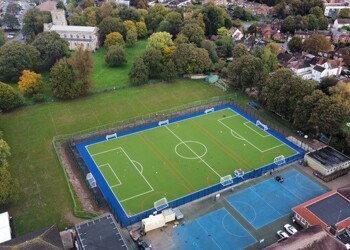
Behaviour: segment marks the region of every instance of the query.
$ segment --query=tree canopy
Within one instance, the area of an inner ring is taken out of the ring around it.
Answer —
[[[51,17],[51,13],[46,11],[41,11],[35,8],[26,11],[26,12],[23,19],[23,25],[22,32],[25,37],[26,37],[27,41],[31,41],[34,40],[35,36],[40,33],[44,31],[43,30],[44,23],[49,23],[52,21]]]
[[[15,108],[23,104],[23,101],[20,95],[9,85],[2,82],[0,82],[0,110],[7,111]]]
[[[305,40],[302,45],[303,50],[313,54],[317,54],[319,52],[325,52],[329,51],[331,47],[331,43],[330,42],[325,36],[318,34],[312,34],[309,38],[305,39]]]

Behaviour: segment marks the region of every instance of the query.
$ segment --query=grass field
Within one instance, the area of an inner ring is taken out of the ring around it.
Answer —
[[[120,67],[113,68],[109,67],[105,62],[104,57],[106,53],[106,49],[103,47],[99,48],[93,55],[94,63],[94,68],[92,73],[93,77],[94,85],[91,91],[98,90],[109,89],[115,87],[119,87],[129,85],[129,81],[128,74],[133,64],[136,57],[141,56],[146,48],[147,44],[147,40],[139,40],[134,47],[126,47],[125,50],[127,57],[127,64]]]
[[[274,158],[280,155],[287,157],[297,154],[295,150],[251,122],[231,109],[227,108],[219,111],[125,136],[110,140],[86,146],[97,167],[128,214],[133,215],[153,207],[153,202],[165,197],[170,201],[200,190],[220,182],[221,177],[233,175],[235,169],[241,169],[247,172],[274,162]]]
[[[12,112],[0,114],[0,130],[4,132],[4,139],[10,144],[12,155],[10,159],[11,172],[19,180],[21,187],[19,201],[7,207],[0,206],[0,212],[9,210],[15,221],[16,234],[20,235],[49,225],[56,224],[61,228],[71,223],[72,211],[73,206],[63,174],[52,146],[52,140],[54,136],[81,131],[99,126],[113,123],[145,114],[162,110],[187,103],[212,97],[226,94],[219,89],[205,84],[201,81],[182,80],[169,84],[155,84],[134,88],[130,88],[118,91],[95,95],[70,101],[49,103],[22,108]]]

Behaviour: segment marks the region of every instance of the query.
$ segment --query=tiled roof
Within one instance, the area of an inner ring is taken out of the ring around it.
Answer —
[[[42,3],[35,8],[39,9],[41,11],[51,11],[56,9],[57,2],[55,1],[46,1]]]

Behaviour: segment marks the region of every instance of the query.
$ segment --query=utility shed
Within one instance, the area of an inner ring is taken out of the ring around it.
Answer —
[[[0,214],[0,243],[5,242],[11,240],[11,231],[9,219],[9,215],[8,212],[5,212]]]
[[[145,232],[146,232],[165,226],[166,221],[162,213],[157,215],[150,215],[149,218],[143,219],[142,222],[142,226]]]

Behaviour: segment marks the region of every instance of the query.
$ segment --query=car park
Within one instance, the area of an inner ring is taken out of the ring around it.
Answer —
[[[284,178],[281,176],[277,175],[275,178],[275,180],[279,182],[279,183],[283,183],[284,182]]]
[[[284,239],[289,238],[288,234],[282,230],[278,230],[280,231],[277,231],[277,234],[280,239]]]
[[[295,228],[289,224],[285,224],[284,227],[287,232],[292,235],[296,234],[298,232],[296,228]]]

